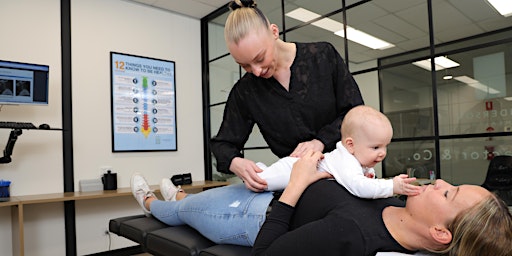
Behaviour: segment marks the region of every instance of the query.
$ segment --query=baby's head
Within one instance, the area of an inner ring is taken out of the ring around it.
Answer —
[[[393,133],[392,127],[388,118],[382,113],[369,106],[361,105],[353,108],[346,114],[341,125],[341,131],[342,143],[348,151],[356,157],[363,167],[372,167],[377,163],[382,161],[386,155],[386,147],[391,141]]]

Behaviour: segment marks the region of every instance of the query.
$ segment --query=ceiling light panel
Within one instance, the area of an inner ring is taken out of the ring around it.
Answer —
[[[293,10],[285,14],[289,17],[300,21],[307,22],[308,22],[316,18],[320,17],[320,15],[310,11],[300,7],[298,8]]]
[[[435,64],[440,66],[444,68],[451,68],[460,66],[460,64],[448,58],[443,56],[438,56],[440,57],[435,57],[434,60]]]
[[[460,64],[448,58],[443,56],[439,56],[439,57],[434,58],[435,68],[436,71],[442,70],[444,69],[456,67],[460,66]],[[411,63],[426,70],[431,71],[431,64],[430,59],[426,59],[428,60],[422,60]]]
[[[507,17],[512,15],[512,5],[510,0],[487,0],[487,1],[495,10],[499,12],[502,16]]]

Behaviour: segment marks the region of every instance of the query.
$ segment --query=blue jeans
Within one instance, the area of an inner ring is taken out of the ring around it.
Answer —
[[[190,194],[182,200],[173,202],[156,200],[151,203],[150,207],[152,216],[171,226],[184,225],[189,225],[214,242],[220,244],[232,244],[246,246],[253,246],[254,242],[262,224],[264,223],[267,209],[273,197],[271,192],[256,193],[246,189],[244,184],[236,184],[207,190],[197,194]]]

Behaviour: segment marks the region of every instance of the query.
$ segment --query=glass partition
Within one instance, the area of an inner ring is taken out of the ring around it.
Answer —
[[[210,74],[210,103],[215,104],[222,103],[226,101],[233,86],[240,78],[240,67],[233,59],[230,55],[228,55],[211,62],[210,62],[209,66]]]
[[[217,134],[220,128],[222,121],[223,113],[225,105],[226,104],[222,104],[214,106],[213,106],[209,108],[210,110],[210,133],[213,136]]]
[[[225,43],[224,34],[224,25],[228,15],[228,13],[224,13],[218,17],[208,23],[208,42],[209,60],[215,59],[228,53],[227,47]]]
[[[500,132],[512,132],[512,62],[505,56],[512,56],[512,43],[506,43],[448,55],[450,59],[455,60],[460,66],[436,72],[439,118],[439,135],[470,134]]]
[[[503,137],[490,137],[442,140],[440,144],[441,168],[444,179],[454,184],[469,184],[482,185],[485,179],[490,160],[497,155],[512,155],[512,137],[507,136]]]
[[[430,72],[417,67],[412,64],[407,64],[391,68],[384,69],[380,71],[382,110],[388,117],[392,124],[394,132],[393,138],[401,138],[431,136],[433,135],[433,116],[432,107],[433,103],[431,78],[430,77]]]
[[[436,159],[435,144],[433,140],[424,140],[421,141],[394,142],[388,146],[388,152],[384,163],[385,177],[393,177],[399,174],[407,174],[409,169],[409,174],[412,176],[423,179],[430,179],[431,172],[436,173]]]

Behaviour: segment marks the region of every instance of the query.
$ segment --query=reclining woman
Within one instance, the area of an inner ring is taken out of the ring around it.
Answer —
[[[158,200],[149,188],[143,176],[135,173],[132,177],[132,192],[144,211],[169,225],[189,225],[211,240],[217,243],[253,246],[252,255],[374,255],[378,252],[388,251],[412,253],[421,249],[446,255],[471,256],[512,256],[512,217],[505,203],[483,187],[472,185],[453,186],[442,180],[437,180],[435,184],[424,186],[419,195],[409,196],[405,202],[395,198],[369,200],[355,197],[334,180],[327,180],[329,173],[319,172],[316,167],[323,154],[309,151],[294,164],[289,184],[279,199],[273,202],[273,194],[269,192],[257,193],[247,190],[243,184],[231,185],[189,195],[177,188],[166,178],[161,184],[161,192],[166,201]]]

